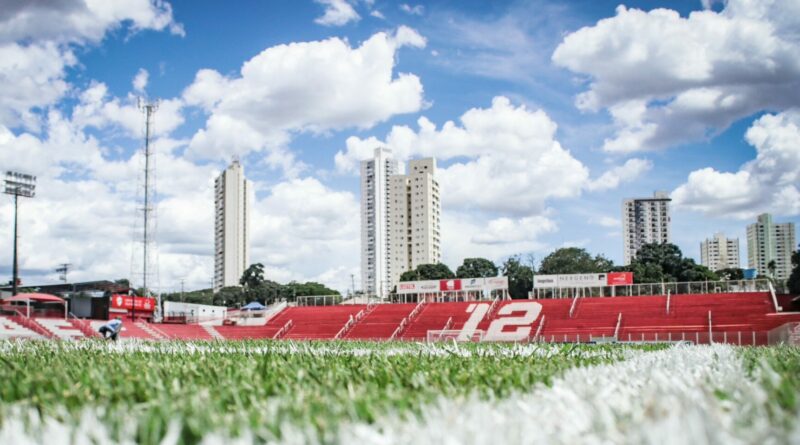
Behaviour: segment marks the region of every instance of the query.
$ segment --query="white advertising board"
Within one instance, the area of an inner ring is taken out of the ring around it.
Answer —
[[[603,273],[592,273],[588,274],[551,275],[534,275],[534,288],[561,288],[600,287],[607,286],[607,274]]]

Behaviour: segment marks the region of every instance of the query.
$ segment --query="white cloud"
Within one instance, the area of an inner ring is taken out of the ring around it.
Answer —
[[[337,37],[321,41],[294,43],[270,47],[243,64],[239,76],[228,77],[212,70],[199,70],[194,82],[184,91],[184,98],[188,104],[202,107],[211,114],[205,127],[194,134],[187,154],[195,158],[228,159],[233,155],[243,155],[252,151],[277,150],[291,139],[291,132],[323,132],[353,127],[368,128],[397,114],[415,112],[423,107],[423,89],[419,78],[412,74],[394,74],[396,52],[400,47],[424,45],[424,39],[410,28],[400,27],[395,34],[377,33],[355,48]]]
[[[26,45],[14,43],[0,44],[0,98],[0,124],[14,127],[22,125],[31,130],[38,130],[39,119],[34,109],[46,107],[60,99],[69,90],[69,85],[63,80],[66,68],[75,64],[76,60],[71,51],[61,49],[53,43],[33,43]]]
[[[123,2],[88,2],[76,0],[57,2],[32,2],[18,1],[4,4],[0,17],[0,95],[4,98],[0,106],[0,124],[14,128],[21,126],[29,130],[38,131],[41,123],[39,110],[44,109],[60,100],[68,91],[70,87],[64,79],[66,69],[78,63],[72,50],[77,45],[95,44],[101,41],[108,31],[125,26],[133,32],[147,29],[158,30],[168,29],[175,34],[184,34],[181,25],[173,22],[170,4],[162,1],[134,0]]]
[[[499,265],[504,258],[517,254],[542,250],[547,246],[539,240],[544,235],[557,232],[557,224],[546,216],[531,216],[519,218],[500,217],[486,220],[469,213],[448,211],[443,213],[442,222],[442,232],[446,234],[442,239],[443,246],[442,250],[444,255],[443,262],[455,270],[462,262],[464,258],[473,257],[481,257],[489,259]]]
[[[100,129],[108,127],[118,127],[123,129],[129,137],[137,139],[144,136],[144,119],[143,114],[138,105],[139,98],[132,94],[123,99],[109,96],[107,86],[102,83],[94,82],[79,95],[79,103],[73,108],[73,119],[81,128],[91,126]],[[183,102],[180,98],[159,101],[157,110],[153,120],[152,135],[159,136],[168,134],[184,123],[184,118],[182,114]]]
[[[792,109],[781,113],[764,115],[752,124],[746,134],[746,139],[757,151],[756,159],[746,163],[736,172],[721,172],[709,167],[691,172],[686,183],[674,190],[671,195],[676,207],[703,213],[710,216],[721,217],[750,218],[762,212],[770,212],[780,215],[800,215],[800,129],[800,110]]]
[[[657,9],[648,12],[619,6],[615,17],[605,19],[567,35],[551,57],[556,64],[587,76],[590,81],[588,89],[577,97],[576,104],[582,110],[608,109],[615,123],[616,134],[604,142],[604,150],[611,152],[632,152],[656,149],[707,137],[723,130],[736,120],[762,110],[782,109],[800,104],[800,35],[796,32],[800,24],[800,4],[787,0],[763,1],[729,0],[721,12],[710,10],[696,11],[683,18],[673,10]]]
[[[389,147],[400,160],[417,156],[432,156],[441,161],[459,159],[445,168],[440,168],[438,175],[442,190],[443,205],[449,208],[509,212],[514,214],[539,213],[545,209],[545,201],[552,198],[573,197],[579,195],[588,180],[588,169],[555,140],[556,124],[541,110],[530,110],[523,106],[514,106],[506,97],[495,97],[489,109],[472,108],[460,117],[461,126],[449,120],[440,128],[424,117],[419,118],[417,131],[405,126],[394,126],[383,142],[375,138],[362,139],[350,136],[347,141],[347,151],[337,153],[335,160],[338,170],[355,172],[358,160],[369,158],[374,148],[381,145]]]
[[[385,16],[379,11],[377,10],[373,10],[370,12],[370,16],[380,19],[385,20]]]
[[[132,85],[135,91],[143,94],[148,83],[149,75],[148,71],[141,67],[132,81]]]
[[[46,40],[61,43],[76,43],[99,42],[108,30],[119,28],[124,23],[129,23],[132,31],[151,30],[167,30],[176,35],[184,35],[183,26],[173,20],[171,5],[165,1],[135,0],[107,2],[101,1],[68,0],[48,3],[19,1],[4,5],[4,10],[0,17],[0,41]]]
[[[587,185],[587,189],[591,191],[599,191],[617,188],[622,183],[631,182],[652,168],[652,162],[645,159],[632,158],[626,161],[623,165],[612,168],[604,173],[598,178],[592,181]]]
[[[419,15],[419,16],[423,15],[425,10],[423,5],[416,5],[412,6],[404,3],[399,6],[399,9],[404,12],[411,15]]]
[[[352,21],[358,21],[360,17],[353,7],[349,4],[347,0],[315,0],[316,2],[325,6],[325,10],[324,15],[315,19],[314,22],[321,25],[328,26],[342,26]]]
[[[604,216],[594,216],[589,219],[589,222],[603,227],[610,228],[617,228],[621,227],[621,223],[619,219],[612,217],[608,216]]]

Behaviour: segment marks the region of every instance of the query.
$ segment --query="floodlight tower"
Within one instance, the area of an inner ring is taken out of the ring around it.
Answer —
[[[59,279],[65,283],[63,284],[66,284],[68,280],[67,281],[67,276],[69,269],[72,265],[69,263],[63,263],[59,265],[60,266],[54,270],[59,273]]]
[[[14,196],[14,227],[13,262],[12,295],[17,295],[18,277],[18,200],[19,196],[31,198],[35,197],[36,177],[31,175],[11,171],[7,171],[5,175],[4,188],[4,193]]]

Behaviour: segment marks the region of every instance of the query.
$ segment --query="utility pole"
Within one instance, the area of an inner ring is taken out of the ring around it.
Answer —
[[[68,272],[71,265],[70,263],[61,263],[59,267],[54,270],[60,274],[59,279],[65,284],[68,282],[67,277]]]
[[[150,240],[148,231],[150,223],[152,209],[150,200],[151,184],[151,160],[152,154],[150,145],[152,118],[158,107],[158,102],[142,102],[140,99],[139,106],[140,110],[145,114],[145,142],[144,151],[145,165],[144,188],[143,223],[143,269],[142,273],[143,277],[143,296],[147,298],[148,292],[147,280],[148,278],[148,249]],[[131,317],[135,321],[135,309],[136,295],[133,296]]]
[[[29,175],[11,171],[7,171],[5,176],[4,187],[4,194],[14,195],[14,206],[13,255],[12,288],[12,296],[16,296],[18,292],[19,273],[18,268],[18,200],[19,196],[33,198],[35,195],[35,189],[36,177]]]
[[[180,282],[181,284],[181,302],[185,301],[184,300],[184,281],[182,278]]]
[[[356,292],[355,288],[354,279],[354,274],[351,274],[351,282],[352,296],[355,296],[355,292]]]

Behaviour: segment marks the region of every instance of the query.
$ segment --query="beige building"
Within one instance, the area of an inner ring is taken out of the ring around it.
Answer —
[[[700,247],[701,251],[701,264],[713,271],[729,268],[740,268],[739,243],[738,238],[727,238],[721,233],[717,233],[711,238],[707,239],[701,243]]]
[[[244,175],[244,169],[236,159],[215,181],[215,268],[213,289],[216,291],[223,287],[239,285],[239,280],[249,264],[249,228],[252,187]]]
[[[398,163],[392,156],[391,150],[384,148],[376,148],[373,159],[362,161],[360,166],[361,182],[361,287],[365,294],[384,296],[388,293],[389,276],[388,272],[390,249],[388,237],[389,224],[388,209],[390,177],[398,172]]]
[[[671,200],[666,192],[656,192],[652,198],[641,198],[627,199],[623,201],[622,213],[624,255],[625,265],[630,264],[635,257],[637,252],[643,245],[653,243],[665,243],[670,242],[670,228],[669,204]]]
[[[442,261],[440,232],[441,214],[441,203],[438,183],[435,178],[436,161],[432,158],[409,161],[408,174],[392,175],[389,180],[389,204],[388,208],[389,222],[389,290],[397,284],[403,272],[414,269],[421,264],[434,264]]]
[[[792,253],[796,248],[796,242],[795,227],[793,223],[774,223],[770,214],[766,213],[758,216],[757,222],[747,226],[748,267],[755,269],[759,275],[770,276],[769,263],[775,260],[775,280],[784,281],[788,279],[792,269],[791,258]]]

